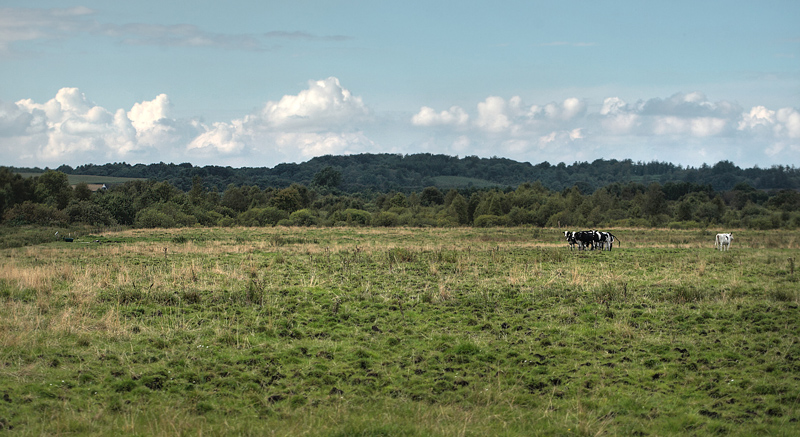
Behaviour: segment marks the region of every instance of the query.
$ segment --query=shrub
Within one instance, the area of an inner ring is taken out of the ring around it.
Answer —
[[[366,226],[370,224],[372,218],[369,212],[363,210],[357,209],[346,209],[343,213],[344,217],[348,224],[350,224],[362,226]]]
[[[385,212],[379,212],[374,215],[372,221],[373,225],[378,226],[386,227],[390,227],[397,226],[399,221],[399,217],[397,213],[383,211]]]
[[[297,226],[311,226],[316,224],[317,218],[310,210],[306,209],[303,209],[292,212],[289,216],[289,219],[292,225]]]
[[[175,227],[176,223],[173,218],[166,214],[153,208],[147,208],[136,214],[135,226],[139,228],[168,228]]]
[[[140,228],[167,228],[193,225],[197,223],[197,219],[192,215],[184,213],[180,208],[180,206],[172,202],[166,202],[157,204],[144,209],[137,213],[134,225]]]
[[[238,223],[243,226],[274,226],[281,220],[289,218],[289,214],[284,211],[274,207],[266,207],[262,208],[252,208],[240,214],[237,218]]]
[[[27,201],[23,203],[16,205],[4,213],[4,220],[6,224],[14,226],[31,225],[47,225],[54,226],[63,225],[68,222],[68,216],[64,212],[52,207],[42,204]]]
[[[488,227],[503,226],[507,225],[507,221],[506,217],[487,214],[481,215],[474,219],[474,227]]]
[[[72,202],[65,210],[65,212],[69,218],[70,223],[83,223],[97,226],[98,225],[110,226],[116,224],[116,221],[107,210],[96,204],[89,201],[79,201],[77,202]]]

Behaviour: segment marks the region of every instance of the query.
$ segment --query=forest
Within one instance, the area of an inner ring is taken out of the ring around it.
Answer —
[[[685,168],[671,164],[600,160],[590,163],[532,165],[499,158],[454,157],[424,154],[416,155],[366,155],[318,157],[302,164],[281,164],[272,169],[240,168],[167,164],[135,165],[122,164],[90,165],[41,170],[0,167],[0,211],[3,227],[88,225],[100,227],[119,226],[145,228],[163,228],[203,226],[371,226],[454,227],[522,226],[584,228],[623,227],[666,227],[676,229],[716,227],[754,229],[795,229],[800,227],[800,175],[795,167],[776,166],[769,169],[742,169],[727,161],[699,168]],[[86,183],[70,184],[69,174],[140,178],[94,191]],[[19,172],[38,172],[38,176],[24,177]]]
[[[229,185],[286,188],[294,184],[310,186],[319,172],[330,166],[341,176],[335,188],[346,193],[380,192],[384,193],[395,191],[407,194],[432,186],[442,189],[458,188],[516,187],[526,182],[538,181],[547,189],[558,191],[575,186],[586,195],[613,183],[637,182],[647,186],[651,183],[684,182],[710,186],[717,191],[731,190],[738,184],[743,183],[760,190],[800,189],[800,170],[792,166],[776,166],[766,169],[756,167],[743,169],[728,161],[721,161],[713,165],[703,165],[696,168],[655,161],[646,163],[629,160],[599,159],[592,162],[578,162],[568,165],[563,162],[553,165],[546,161],[536,164],[495,157],[491,158],[465,157],[421,153],[408,155],[396,154],[364,154],[341,156],[320,156],[300,164],[286,163],[270,168],[236,168],[216,166],[194,166],[188,163],[174,164],[144,164],[110,163],[102,165],[88,164],[73,168],[64,164],[54,170],[70,175],[92,175],[114,177],[142,178],[166,181],[180,190],[190,191],[195,176],[200,176],[205,187],[224,191]],[[10,168],[15,172],[40,173],[48,169],[30,168]]]

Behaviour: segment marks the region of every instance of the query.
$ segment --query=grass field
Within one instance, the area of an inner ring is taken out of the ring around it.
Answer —
[[[20,435],[202,435],[426,436],[431,435],[796,435],[800,427],[800,297],[797,268],[800,232],[735,232],[730,252],[713,250],[714,231],[613,229],[622,244],[610,252],[569,251],[560,230],[528,228],[456,229],[277,228],[138,230],[79,236],[74,240],[0,251],[0,429]]]
[[[82,182],[89,184],[99,184],[114,185],[123,183],[134,180],[147,180],[143,178],[129,178],[105,176],[87,175],[67,175],[68,181],[70,185],[75,185]],[[19,174],[26,178],[41,176],[44,173],[26,173],[24,172]]]

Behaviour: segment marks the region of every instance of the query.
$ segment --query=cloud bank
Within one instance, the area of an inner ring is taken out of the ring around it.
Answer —
[[[488,96],[470,109],[454,105],[440,111],[425,105],[404,119],[375,114],[362,98],[343,86],[336,77],[309,81],[307,88],[266,103],[260,108],[237,119],[207,123],[200,118],[178,119],[172,116],[173,103],[166,94],[158,94],[151,100],[134,103],[130,108],[106,109],[94,103],[77,88],[63,88],[44,104],[25,99],[12,103],[0,103],[0,158],[10,166],[50,166],[113,162],[191,162],[198,165],[272,166],[285,162],[301,162],[319,155],[365,153],[442,153],[454,155],[502,156],[535,163],[547,160],[554,163],[604,159],[658,160],[694,166],[726,159],[743,166],[800,163],[800,112],[795,108],[742,107],[727,101],[711,101],[700,92],[678,93],[668,97],[627,102],[615,96],[594,104],[573,96],[557,102],[526,104],[521,97]]]

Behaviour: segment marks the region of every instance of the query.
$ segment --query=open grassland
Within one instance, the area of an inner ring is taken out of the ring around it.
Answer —
[[[116,177],[108,176],[86,175],[71,175],[67,175],[68,181],[70,185],[75,185],[82,182],[89,184],[105,184],[109,185],[114,184],[121,184],[129,181],[138,180],[148,180],[144,178]],[[39,173],[21,172],[20,175],[25,178],[36,177],[40,176],[45,173]]]
[[[17,434],[236,435],[415,436],[438,435],[796,435],[800,425],[800,298],[797,267],[800,232],[736,232],[730,252],[713,250],[714,231],[615,229],[621,244],[610,252],[568,251],[561,230],[525,228],[471,229],[264,228],[196,229],[133,231],[80,236],[72,243],[58,242],[0,251],[0,428]]]

